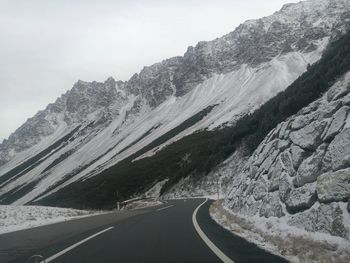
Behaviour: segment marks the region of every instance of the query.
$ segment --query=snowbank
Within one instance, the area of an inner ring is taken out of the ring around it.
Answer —
[[[2,234],[15,231],[34,227],[69,220],[74,218],[78,218],[90,215],[95,212],[88,211],[71,209],[50,207],[36,206],[20,206],[4,205],[0,205],[0,234]]]
[[[163,204],[163,202],[156,200],[146,200],[142,199],[144,200],[137,200],[125,205],[125,206],[122,207],[122,210],[130,210],[141,209],[151,207],[158,206]]]

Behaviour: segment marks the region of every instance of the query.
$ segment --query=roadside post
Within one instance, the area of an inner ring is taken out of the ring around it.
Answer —
[[[218,175],[217,184],[217,200],[219,200],[220,196],[220,183],[219,182],[220,178],[220,174]]]
[[[119,212],[120,208],[119,195],[118,191],[116,191],[116,195],[117,205],[117,209]]]

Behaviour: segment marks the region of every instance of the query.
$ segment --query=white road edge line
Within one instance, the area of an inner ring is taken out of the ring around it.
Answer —
[[[70,246],[54,255],[48,258],[43,261],[39,262],[42,263],[47,263],[52,261],[62,255],[75,248],[80,245],[97,236],[100,235],[105,232],[110,230],[114,228],[113,226],[112,226],[90,236],[76,243],[71,246]]]
[[[174,206],[175,205],[171,205],[161,208],[157,209],[157,211],[160,211]]]
[[[197,232],[202,239],[206,244],[216,255],[221,260],[225,263],[234,263],[234,261],[233,261],[222,252],[205,234],[200,227],[196,219],[197,213],[200,207],[206,203],[208,199],[207,199],[197,207],[194,212],[192,216],[192,221],[195,228]]]

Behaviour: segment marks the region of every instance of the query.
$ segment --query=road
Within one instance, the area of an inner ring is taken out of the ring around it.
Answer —
[[[62,263],[79,262],[89,263],[144,262],[233,262],[237,263],[258,262],[265,262],[274,263],[286,261],[263,250],[239,237],[234,235],[215,223],[209,216],[210,201],[205,202],[205,199],[170,200],[164,205],[148,209],[119,213],[114,213],[86,218],[15,232],[0,236],[0,253],[10,254],[13,259],[7,262],[26,262],[31,255],[38,254],[46,258],[46,262]]]

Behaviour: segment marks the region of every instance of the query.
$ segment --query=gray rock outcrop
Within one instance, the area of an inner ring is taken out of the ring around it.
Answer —
[[[325,203],[334,202],[346,201],[350,199],[350,168],[348,168],[343,170],[339,170],[335,172],[329,172],[322,175],[318,177],[317,182],[317,188],[318,198],[321,202]]]
[[[254,214],[264,217],[285,217],[289,224],[303,228],[309,231],[319,231],[346,238],[350,240],[350,227],[348,219],[350,196],[350,120],[349,116],[350,90],[350,71],[337,81],[325,95],[279,125],[272,131],[258,147],[246,164],[239,176],[233,177],[233,186],[225,201],[225,206],[234,212],[249,215]],[[277,143],[282,139],[288,143]],[[252,199],[256,202],[247,201]]]

